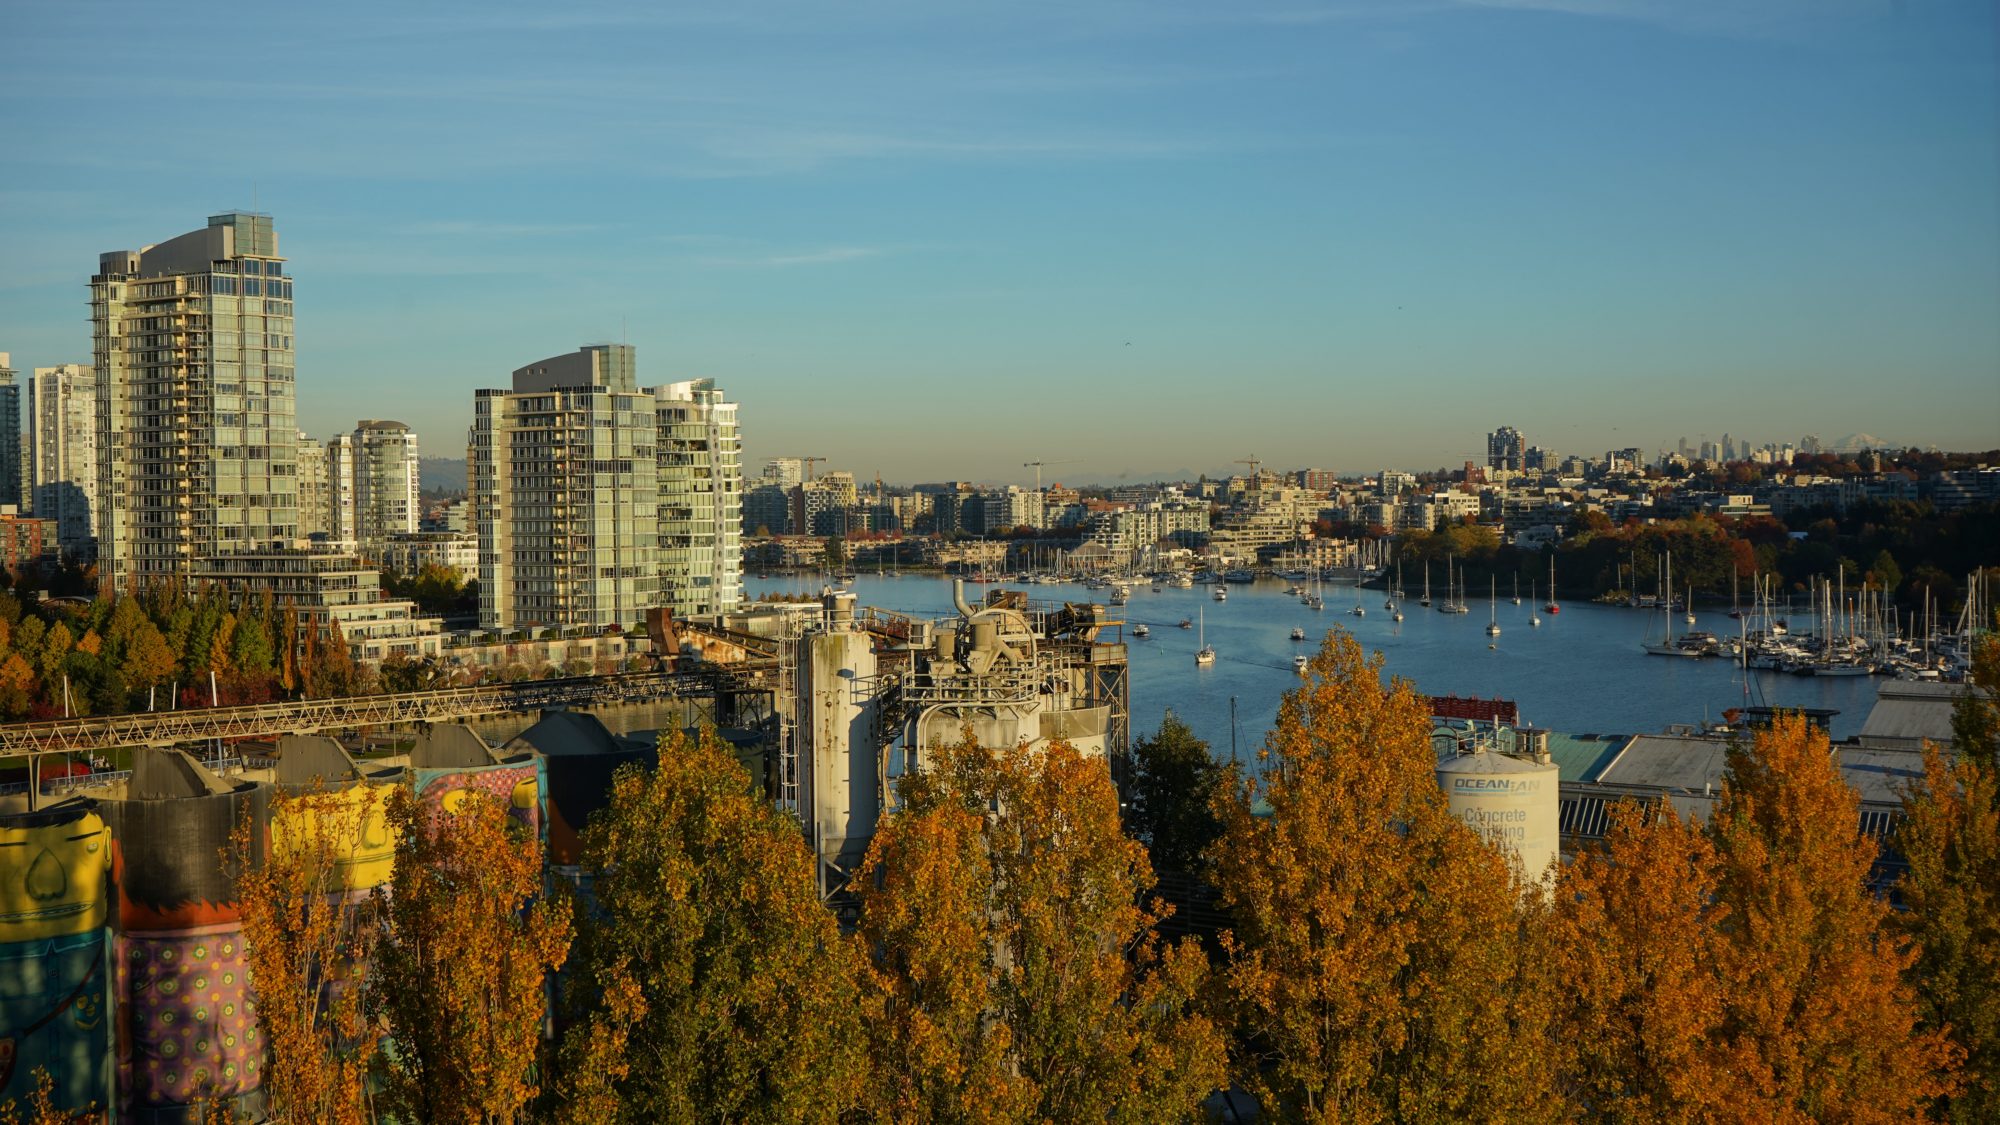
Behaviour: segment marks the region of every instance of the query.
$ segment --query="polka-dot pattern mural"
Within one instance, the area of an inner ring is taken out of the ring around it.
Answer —
[[[186,1105],[206,1096],[244,1092],[260,1087],[264,1051],[254,1016],[241,929],[231,924],[172,934],[125,935],[117,940],[122,993],[128,1000],[130,1047],[124,1079],[129,1106],[154,1107]]]

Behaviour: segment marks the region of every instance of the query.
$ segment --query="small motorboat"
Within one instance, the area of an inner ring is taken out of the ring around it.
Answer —
[[[1301,627],[1295,626],[1290,633],[1290,639],[1293,641],[1302,641],[1306,639],[1306,631]]]

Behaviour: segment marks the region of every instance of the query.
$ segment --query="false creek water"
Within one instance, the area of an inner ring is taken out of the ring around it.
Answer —
[[[1122,614],[1130,659],[1133,738],[1156,731],[1165,708],[1171,708],[1224,759],[1231,747],[1230,700],[1236,699],[1236,744],[1246,757],[1253,755],[1273,722],[1281,694],[1297,684],[1293,654],[1313,650],[1329,627],[1350,630],[1367,650],[1384,653],[1387,674],[1412,680],[1421,692],[1514,699],[1526,722],[1568,733],[1657,733],[1670,724],[1700,722],[1746,702],[1742,671],[1728,661],[1654,657],[1640,650],[1650,625],[1658,636],[1658,613],[1570,602],[1532,628],[1527,593],[1516,607],[1503,590],[1496,609],[1502,636],[1487,637],[1488,600],[1470,599],[1471,613],[1450,616],[1407,602],[1401,624],[1384,611],[1385,591],[1324,586],[1325,610],[1315,612],[1287,593],[1283,580],[1260,579],[1257,583],[1230,585],[1226,602],[1214,602],[1208,589],[1134,587]],[[1751,671],[1749,704],[1832,709],[1835,740],[1857,734],[1877,693],[1873,677],[1823,679]],[[929,619],[953,615],[950,581],[932,576],[858,576],[851,585],[861,604]],[[1109,592],[1072,585],[1018,586],[1037,602],[1106,600]],[[819,592],[817,580],[775,576],[746,579],[746,594]],[[1211,668],[1195,666],[1196,632],[1176,625],[1199,614],[1219,658]],[[1699,612],[1696,628],[1730,636],[1739,630],[1725,612]],[[976,602],[997,585],[968,585],[968,598]],[[1808,616],[1792,614],[1794,632],[1811,628]],[[1132,638],[1131,626],[1146,623],[1151,637]],[[1304,627],[1309,641],[1290,641],[1292,627]],[[1362,618],[1350,613],[1357,603],[1367,611]]]

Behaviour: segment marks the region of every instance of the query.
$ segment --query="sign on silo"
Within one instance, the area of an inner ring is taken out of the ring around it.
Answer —
[[[1524,877],[1539,880],[1559,858],[1559,771],[1555,765],[1482,749],[1474,752],[1450,754],[1440,760],[1436,775],[1452,813],[1484,838],[1520,861]]]

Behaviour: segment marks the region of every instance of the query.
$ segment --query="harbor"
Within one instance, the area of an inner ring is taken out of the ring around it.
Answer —
[[[1404,601],[1401,622],[1385,607],[1388,591],[1349,584],[1319,584],[1324,609],[1314,610],[1293,590],[1297,580],[1266,577],[1228,584],[1229,596],[1218,602],[1210,585],[1141,582],[1110,615],[1122,623],[1130,660],[1132,736],[1146,737],[1169,707],[1225,760],[1232,751],[1250,760],[1274,721],[1279,698],[1299,681],[1293,658],[1312,651],[1329,628],[1347,629],[1368,649],[1384,653],[1386,674],[1411,680],[1425,694],[1508,698],[1518,703],[1523,719],[1543,728],[1573,733],[1640,734],[1720,722],[1732,708],[1773,707],[1835,712],[1827,719],[1835,741],[1858,734],[1877,693],[1876,677],[1800,677],[1723,660],[1659,660],[1643,651],[1652,615],[1586,603],[1565,603],[1556,615],[1527,599],[1515,606],[1507,596],[1468,599],[1468,613],[1449,615]],[[951,613],[951,582],[934,576],[862,576],[849,583],[861,603],[919,616]],[[1032,587],[1036,600],[1110,602],[1111,588],[1061,582]],[[818,594],[811,577],[787,576],[747,581],[748,596]],[[1695,627],[1721,635],[1740,631],[1725,609],[1697,609]],[[1812,616],[1793,613],[1792,629],[1811,633]],[[1213,662],[1197,665],[1196,654],[1205,642],[1216,654]],[[1176,627],[1200,619],[1200,631]]]

